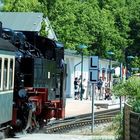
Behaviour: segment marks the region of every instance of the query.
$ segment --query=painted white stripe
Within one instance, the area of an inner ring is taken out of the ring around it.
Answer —
[[[0,94],[6,94],[13,93],[13,90],[6,90],[4,91],[0,91]]]

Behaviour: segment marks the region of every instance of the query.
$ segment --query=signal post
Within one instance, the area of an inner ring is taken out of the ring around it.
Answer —
[[[91,89],[92,99],[92,122],[91,131],[93,134],[94,128],[94,114],[95,110],[94,112],[94,106],[95,92],[95,84],[97,83],[98,79],[99,75],[98,77],[99,73],[99,60],[98,56],[90,56],[90,60],[89,73],[89,79],[91,84],[91,88],[90,91]]]

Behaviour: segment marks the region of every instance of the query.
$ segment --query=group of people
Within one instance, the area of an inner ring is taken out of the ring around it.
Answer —
[[[90,89],[85,90],[87,89],[85,88],[89,88],[91,87],[87,85],[90,83],[87,83],[86,79],[83,79],[81,83],[81,78],[76,77],[74,80],[74,98],[75,100],[79,100],[79,99],[84,97],[84,99],[88,99],[89,96],[91,100],[91,94],[93,94],[89,92],[91,92]],[[108,81],[107,83],[105,76],[102,80],[102,77],[100,77],[95,87],[95,93],[96,99],[98,95],[100,101],[101,100],[111,100],[111,94],[110,89]],[[82,87],[81,85],[82,83]],[[86,92],[87,90],[87,94]]]
[[[80,98],[80,92],[82,94],[81,97],[82,99],[84,94],[85,93],[86,87],[86,79],[83,79],[81,83],[81,78],[76,77],[74,81],[74,96],[75,100],[79,100]]]
[[[97,88],[98,90],[99,100],[105,99],[103,100],[111,100],[111,93],[110,89],[109,84],[106,80],[105,76],[103,80],[102,77],[100,77],[97,83]]]

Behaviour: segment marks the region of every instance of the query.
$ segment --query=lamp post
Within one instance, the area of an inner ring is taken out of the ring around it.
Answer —
[[[83,82],[82,84],[83,78],[83,49],[87,48],[87,46],[86,46],[82,44],[83,45],[79,45],[78,47],[81,51],[81,78],[80,76],[81,80],[81,82],[80,89],[81,87],[80,95],[80,99],[81,101],[83,97],[82,93],[83,95],[82,91],[83,87]]]
[[[106,53],[110,56],[109,59],[109,89],[111,85],[110,86],[111,78],[111,63],[112,57],[114,54],[114,53],[110,51]]]
[[[134,56],[129,56],[125,57],[127,58],[127,65],[126,63],[127,69],[126,78],[127,80],[130,75],[131,77],[131,69],[130,64],[132,59],[134,59]],[[129,72],[128,73],[128,71],[129,71]]]

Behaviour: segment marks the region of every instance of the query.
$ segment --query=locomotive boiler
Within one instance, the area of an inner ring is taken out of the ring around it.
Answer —
[[[14,76],[13,95],[12,104],[13,102],[12,111],[12,116],[11,120],[9,119],[10,123],[16,131],[20,130],[31,131],[44,125],[52,118],[59,119],[64,118],[65,112],[65,74],[64,51],[64,47],[61,42],[57,42],[48,38],[26,32],[26,33],[14,31],[10,29],[4,28],[2,30],[2,38],[8,41],[14,45],[16,49],[15,54],[15,63],[14,70],[15,68]]]

